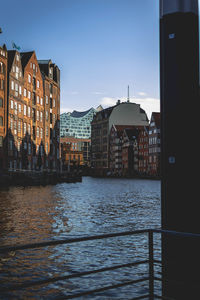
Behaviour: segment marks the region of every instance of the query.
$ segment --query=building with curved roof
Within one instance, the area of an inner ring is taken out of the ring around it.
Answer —
[[[89,110],[81,112],[74,110],[71,114],[70,112],[61,114],[60,117],[60,131],[61,137],[71,136],[72,137],[84,139],[90,139],[91,137],[91,121],[93,120],[93,116],[96,114],[96,110],[94,108],[90,108]]]

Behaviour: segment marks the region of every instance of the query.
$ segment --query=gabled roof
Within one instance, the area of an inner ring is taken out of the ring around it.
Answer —
[[[7,51],[8,55],[8,74],[10,72],[13,64],[14,58],[16,54],[16,50],[9,50]]]
[[[47,64],[52,63],[50,59],[46,60],[38,60],[38,64]]]
[[[125,132],[129,140],[132,140],[137,139],[140,132],[140,130],[136,127],[134,128],[128,128],[124,129]]]
[[[23,72],[24,72],[24,68],[25,68],[34,52],[35,51],[31,51],[29,52],[22,52],[20,53],[21,57],[21,60]]]
[[[124,130],[127,129],[132,129],[136,126],[130,125],[113,125],[116,130],[118,138],[119,137],[121,137],[123,133]]]

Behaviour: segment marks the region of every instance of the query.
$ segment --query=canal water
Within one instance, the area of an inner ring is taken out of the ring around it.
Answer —
[[[160,228],[161,209],[160,204],[160,180],[132,179],[115,179],[83,177],[83,181],[76,183],[65,183],[54,185],[34,187],[14,187],[0,191],[0,246],[16,245],[90,235],[127,231],[150,228]],[[116,264],[124,264],[145,258],[147,258],[148,251],[146,234],[141,236],[121,237],[87,242],[22,251],[11,252],[6,255],[0,255],[0,285],[5,286],[18,283],[72,274],[79,272],[106,267]],[[57,299],[64,298],[72,293],[82,292],[88,290],[139,278],[148,275],[148,266],[142,265],[135,268],[128,268],[91,275],[80,278],[57,282],[20,291],[1,293],[0,299]],[[78,299],[129,299],[147,292],[148,282],[134,286],[128,286],[108,291],[88,297],[84,296]],[[159,238],[155,242],[157,254],[159,257]]]

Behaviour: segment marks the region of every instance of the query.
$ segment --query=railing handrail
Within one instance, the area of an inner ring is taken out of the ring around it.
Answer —
[[[39,248],[43,247],[60,245],[64,244],[68,244],[77,242],[81,242],[85,241],[101,239],[108,238],[124,236],[141,234],[146,233],[147,233],[153,229],[143,229],[145,230],[126,231],[117,233],[101,234],[99,235],[85,236],[73,238],[68,238],[60,240],[53,240],[45,242],[32,243],[28,244],[12,246],[8,246],[2,247],[0,249],[0,253],[5,253],[3,252],[30,249]]]
[[[155,233],[162,233],[171,235],[175,235],[185,237],[189,237],[200,238],[200,234],[196,233],[192,233],[169,230],[159,229],[154,228],[156,229],[149,228],[151,229],[144,229],[132,231],[117,232],[113,233],[96,235],[88,236],[75,237],[70,237],[65,239],[59,240],[54,240],[43,242],[32,243],[20,245],[14,245],[16,246],[9,245],[4,247],[0,247],[0,253],[4,253],[4,252],[20,250],[39,248],[43,247],[60,245],[64,244],[68,244],[78,242],[93,240],[108,238],[124,236],[141,234],[146,233],[152,232]]]
[[[88,291],[65,296],[66,297],[62,299],[70,299],[79,297],[85,295],[89,295],[98,292],[100,292],[111,289],[141,282],[149,280],[149,295],[140,296],[133,299],[142,299],[148,296],[150,300],[154,299],[154,297],[162,299],[169,299],[169,298],[162,296],[155,295],[154,290],[154,281],[163,281],[163,279],[158,277],[154,276],[154,263],[163,263],[155,259],[154,260],[153,239],[153,233],[172,235],[181,237],[192,238],[200,238],[200,233],[194,233],[175,231],[171,230],[151,228],[152,229],[146,229],[131,231],[118,232],[105,234],[101,234],[89,236],[70,237],[65,239],[59,240],[54,240],[43,242],[33,243],[21,245],[10,246],[0,247],[0,254],[3,253],[12,251],[38,248],[52,246],[88,241],[93,240],[98,240],[108,238],[128,236],[143,234],[147,234],[149,249],[148,260],[142,260],[120,265],[115,265],[98,269],[90,270],[73,274],[59,276],[36,281],[32,282],[26,282],[19,284],[12,285],[5,287],[0,288],[0,292],[12,291],[34,286],[56,282],[56,281],[69,279],[90,275],[107,271],[116,270],[121,268],[132,267],[141,264],[149,264],[149,276],[140,279],[123,282],[118,284],[110,285],[92,290]]]
[[[200,233],[197,233],[183,232],[173,230],[159,229],[149,229],[149,230],[154,232],[157,233],[162,233],[172,235],[176,235],[184,237],[189,237],[200,238]]]

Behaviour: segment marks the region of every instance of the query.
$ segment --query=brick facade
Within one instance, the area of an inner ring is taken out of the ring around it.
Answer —
[[[0,47],[0,171],[6,168],[6,157],[5,155],[6,143],[7,125],[7,50],[5,46],[4,47]]]

